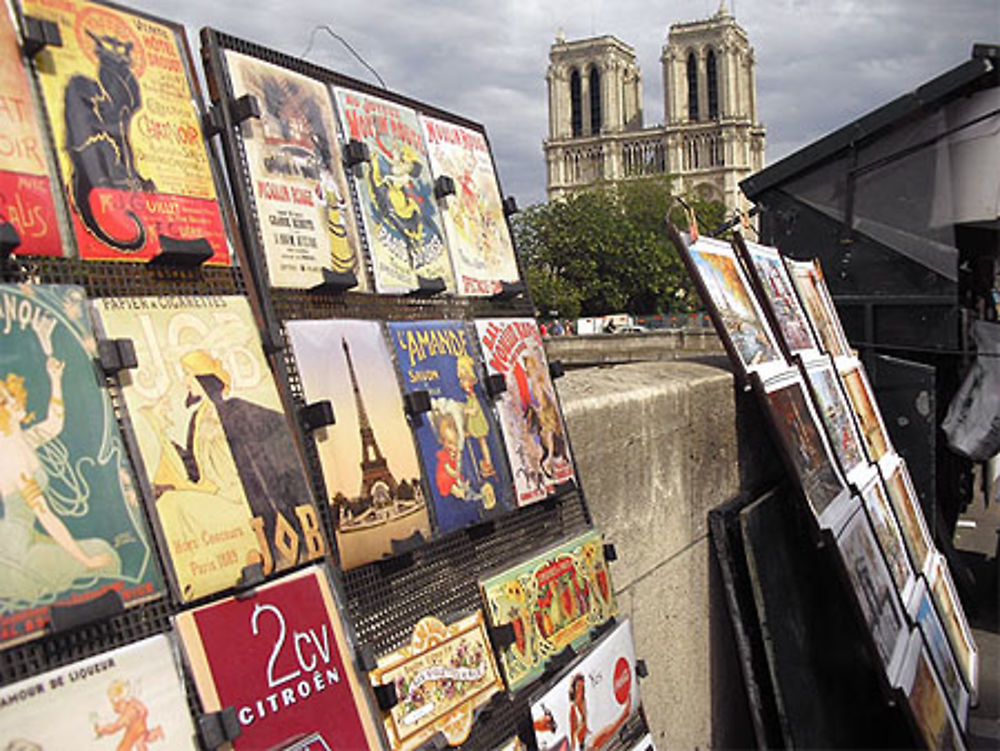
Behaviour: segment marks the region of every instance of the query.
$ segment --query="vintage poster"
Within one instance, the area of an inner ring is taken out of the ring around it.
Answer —
[[[837,538],[841,556],[868,630],[871,635],[878,654],[890,676],[901,654],[907,632],[907,621],[889,573],[879,551],[877,542],[864,513],[859,509],[847,523]]]
[[[436,528],[442,533],[475,523],[491,514],[506,511],[512,507],[506,466],[491,408],[485,393],[469,330],[462,321],[389,322],[387,324],[406,392],[428,391],[432,410],[419,416],[414,429],[429,482]]]
[[[16,230],[21,242],[15,253],[20,255],[64,256],[53,196],[46,145],[39,123],[28,76],[21,54],[17,36],[6,0],[0,3],[0,224],[11,223]]]
[[[822,356],[816,360],[803,361],[802,370],[829,440],[845,475],[853,475],[868,465],[862,446],[862,440],[853,418],[853,411],[844,394],[840,380],[832,363],[828,358]]]
[[[530,708],[539,751],[599,751],[612,746],[620,730],[640,705],[639,682],[635,669],[635,655],[630,623],[626,618],[571,666]]]
[[[197,749],[195,730],[189,712],[185,690],[169,636],[157,635],[141,641],[100,654],[4,687],[0,704],[0,747],[13,751],[42,751],[48,749],[136,750],[141,749]]]
[[[796,375],[766,385],[766,402],[785,454],[793,466],[807,500],[817,520],[826,527],[827,509],[833,507],[835,501],[846,489],[845,481],[838,472],[831,450],[822,433],[803,384]]]
[[[890,449],[890,443],[881,415],[862,365],[860,362],[855,362],[841,371],[841,377],[858,422],[871,462],[878,462]]]
[[[978,692],[978,650],[969,627],[962,604],[959,598],[950,574],[946,560],[942,554],[936,552],[927,581],[930,591],[960,667],[965,682],[974,698]]]
[[[368,285],[360,254],[358,233],[336,128],[330,89],[319,81],[249,56],[226,49],[225,58],[236,99],[248,94],[256,97],[261,113],[260,119],[251,118],[241,125],[247,175],[255,202],[259,236],[263,246],[270,284],[275,287],[313,288],[325,281],[323,272],[344,278],[353,274],[362,290]]]
[[[497,400],[502,432],[514,482],[518,505],[525,505],[547,497],[558,485],[574,480],[574,470],[564,423],[554,387],[549,374],[549,368],[538,326],[532,319],[476,319],[475,324],[478,339],[490,374],[499,374],[504,377],[506,389]]]
[[[156,521],[181,600],[190,601],[236,585],[245,566],[260,563],[265,575],[324,555],[325,542],[308,483],[260,343],[258,331],[245,297],[174,297],[104,298],[93,302],[101,326],[109,337],[133,339],[139,368],[121,373],[122,389],[144,468],[151,502],[150,514]]]
[[[964,727],[969,703],[969,692],[963,681],[958,664],[955,658],[925,581],[922,577],[918,582],[910,608],[911,619],[921,630],[929,653],[941,679],[944,690],[960,724]]]
[[[422,280],[441,282],[448,291],[455,291],[455,281],[440,215],[433,193],[433,181],[416,111],[389,101],[353,90],[334,88],[345,141],[356,140],[368,147],[368,161],[356,168],[353,178],[358,195],[377,291],[385,293],[405,293],[420,289]]]
[[[594,530],[552,548],[520,564],[480,582],[488,623],[494,628],[511,624],[515,640],[502,650],[499,661],[509,689],[513,692],[541,676],[548,661],[568,646],[578,648],[589,641],[590,630],[615,616],[617,607],[604,554],[601,535]]]
[[[447,198],[442,216],[456,276],[458,295],[495,295],[501,291],[503,282],[516,282],[520,277],[489,148],[483,133],[437,119],[421,116],[420,120],[428,150],[433,177],[448,176],[455,182],[455,194]]]
[[[413,436],[405,415],[395,369],[378,321],[340,320],[286,321],[286,328],[307,404],[329,399],[334,411],[336,422],[313,433],[336,526],[335,534],[341,569],[348,570],[393,553],[393,541],[404,541],[416,535],[430,539],[430,523]]]
[[[900,598],[906,601],[908,589],[916,575],[909,559],[898,523],[890,506],[881,477],[873,470],[871,477],[860,489],[865,508]]]
[[[817,343],[795,291],[787,270],[777,250],[748,241],[743,241],[749,261],[748,266],[755,275],[778,324],[778,327],[786,345],[786,351],[793,354],[817,349]]]
[[[165,247],[204,239],[214,252],[208,263],[229,264],[229,249],[195,96],[186,71],[183,37],[172,28],[141,15],[84,0],[22,0],[23,13],[58,24],[63,45],[47,47],[33,60],[50,122],[79,253],[82,258],[105,260],[150,260]]]
[[[929,568],[931,555],[935,548],[904,461],[892,453],[885,463],[884,479],[889,498],[898,521],[914,569],[918,572],[923,572]]]
[[[927,653],[919,629],[915,629],[911,635],[906,658],[902,671],[901,683],[922,738],[929,749],[936,751],[965,751],[965,743],[949,711],[945,695]]]
[[[835,357],[851,357],[851,350],[841,327],[838,315],[830,297],[818,261],[796,261],[786,258],[785,262],[803,307],[809,318],[824,350]]]
[[[773,333],[751,291],[749,283],[730,244],[707,238],[700,238],[687,249],[694,272],[708,298],[705,302],[714,308],[733,347],[745,371],[776,363],[783,363],[784,359]]]
[[[312,566],[255,589],[253,596],[220,600],[176,615],[176,626],[199,697],[206,713],[234,706],[242,733],[230,744],[223,745],[236,751],[285,748],[305,735],[315,739],[311,749],[381,749],[361,683],[354,672],[350,648],[324,568]]]
[[[114,588],[126,605],[161,594],[163,588],[111,402],[95,371],[96,343],[87,313],[84,291],[81,287],[54,285],[0,285],[0,496],[3,512],[0,516],[0,645],[41,635],[49,620],[49,606],[82,603]]]
[[[493,695],[504,690],[485,628],[482,611],[477,611],[447,626],[437,618],[426,617],[417,622],[409,645],[378,659],[377,666],[368,676],[374,686],[394,684],[398,702],[385,716],[384,725],[392,751],[410,751],[421,747],[438,732],[442,733],[450,746],[458,746],[467,739],[472,728],[474,710],[486,704]]]

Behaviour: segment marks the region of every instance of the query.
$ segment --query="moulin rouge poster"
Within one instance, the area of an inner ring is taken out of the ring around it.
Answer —
[[[33,60],[51,125],[78,250],[82,258],[113,260],[149,259],[159,254],[167,240],[181,243],[205,239],[214,253],[208,263],[229,264],[227,241],[193,91],[189,85],[180,39],[173,29],[133,13],[79,0],[23,0],[23,13],[58,24],[63,46],[45,48]]]
[[[38,123],[26,71],[23,64],[13,24],[5,3],[0,3],[0,223],[10,222],[15,227],[21,241],[16,254],[62,256],[62,250],[43,139]]]

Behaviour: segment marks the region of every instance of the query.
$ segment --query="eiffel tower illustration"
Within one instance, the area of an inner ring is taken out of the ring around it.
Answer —
[[[378,445],[361,396],[347,339],[342,337],[342,345],[346,358],[357,410],[362,449],[361,463],[362,476],[360,498],[372,497],[372,488],[381,481],[388,487],[389,500],[396,497],[398,485]]]

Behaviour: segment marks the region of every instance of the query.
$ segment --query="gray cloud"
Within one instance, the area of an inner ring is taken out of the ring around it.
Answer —
[[[296,55],[304,52],[312,27],[326,23],[347,40],[384,78],[390,89],[485,124],[505,191],[517,196],[521,205],[544,200],[545,174],[541,143],[547,134],[547,98],[545,80],[549,47],[560,28],[570,40],[611,33],[635,48],[642,69],[646,125],[662,122],[663,110],[659,56],[670,23],[708,17],[718,9],[718,0],[672,0],[668,2],[577,0],[487,0],[403,2],[399,0],[300,0],[294,4],[259,0],[205,2],[201,0],[137,0],[135,7],[185,24],[195,46],[198,28],[206,25]],[[759,114],[768,130],[768,160],[772,162],[968,59],[973,41],[1000,42],[1000,2],[987,0],[735,0],[735,16],[748,32],[757,56]],[[308,59],[339,72],[374,82],[370,74],[338,43],[325,34],[317,34]]]

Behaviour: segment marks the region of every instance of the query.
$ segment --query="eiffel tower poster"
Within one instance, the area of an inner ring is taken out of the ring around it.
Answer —
[[[319,320],[315,321],[289,321],[286,326],[307,402],[330,400],[337,422],[314,433],[328,497],[337,523],[336,538],[342,569],[351,569],[392,553],[392,541],[407,539],[418,533],[428,539],[430,528],[413,436],[407,423],[393,365],[377,321]]]

